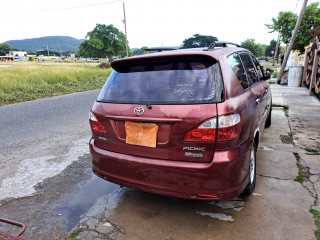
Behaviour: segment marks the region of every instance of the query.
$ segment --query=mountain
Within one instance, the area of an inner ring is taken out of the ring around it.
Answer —
[[[22,50],[27,51],[27,52],[47,49],[47,47],[52,51],[76,51],[78,50],[80,45],[84,40],[85,39],[77,39],[67,36],[48,36],[46,37],[34,38],[30,39],[18,40],[11,40],[4,43],[7,43],[13,49]]]

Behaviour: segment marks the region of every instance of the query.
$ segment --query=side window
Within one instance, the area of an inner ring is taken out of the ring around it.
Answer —
[[[243,66],[240,58],[238,54],[239,53],[233,53],[227,57],[227,60],[234,73],[237,77],[241,84],[244,89],[248,88],[251,84],[248,83],[247,76],[245,70]]]
[[[255,57],[251,55],[251,57],[255,66],[260,80],[263,79],[264,76],[263,73],[262,67],[261,67],[259,62]]]
[[[254,65],[249,54],[247,53],[240,53],[240,57],[243,63],[250,85],[253,84],[254,84],[259,81],[259,78]]]

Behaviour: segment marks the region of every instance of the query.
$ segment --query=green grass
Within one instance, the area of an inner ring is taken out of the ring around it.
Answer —
[[[71,93],[97,89],[101,88],[112,70],[108,69],[102,69],[93,64],[51,63],[52,64],[40,63],[12,63],[5,66],[0,64],[0,106],[13,103],[21,102]]]
[[[307,153],[305,154],[310,155],[320,155],[320,149],[312,148],[305,148],[305,150]]]
[[[272,107],[282,107],[286,117],[289,117],[289,106],[288,105],[276,104],[272,104]]]
[[[75,229],[74,231],[69,234],[66,238],[66,240],[77,240],[78,238],[77,239],[78,235],[83,231],[80,229]]]
[[[309,212],[313,214],[314,220],[316,227],[315,233],[317,240],[320,240],[320,213],[319,211],[314,209],[310,209]]]
[[[292,132],[288,132],[288,136],[293,140],[293,137],[295,133]]]
[[[294,180],[300,183],[302,183],[308,180],[309,179],[309,175],[305,168],[302,164],[301,162],[301,158],[299,154],[300,153],[293,152],[295,153],[293,153],[296,159],[296,164],[298,168],[298,175]]]
[[[275,107],[281,107],[288,110],[289,108],[289,106],[288,105],[278,104],[274,104],[273,102],[272,106]]]
[[[272,66],[272,60],[270,65],[269,63],[268,66],[266,69],[268,71],[269,71],[272,77],[275,78],[278,76],[277,66]]]

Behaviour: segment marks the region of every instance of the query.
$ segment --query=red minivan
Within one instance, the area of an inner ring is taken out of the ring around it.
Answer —
[[[90,113],[90,123],[92,131],[90,146],[94,173],[104,179],[126,187],[174,197],[205,200],[224,200],[233,198],[242,194],[250,194],[254,191],[256,180],[256,152],[263,129],[271,125],[271,94],[269,85],[265,80],[271,78],[264,71],[252,53],[245,49],[223,42],[215,42],[216,47],[166,51],[116,60],[111,63],[113,70],[98,97]]]

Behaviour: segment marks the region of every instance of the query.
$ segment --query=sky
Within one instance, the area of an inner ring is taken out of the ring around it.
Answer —
[[[97,23],[116,26],[120,31],[125,32],[123,2],[125,6],[127,33],[130,48],[169,46],[180,46],[184,40],[196,34],[216,36],[219,40],[239,43],[252,37],[258,43],[269,44],[272,39],[277,39],[277,33],[270,33],[265,24],[271,23],[273,17],[277,18],[279,11],[292,11],[299,14],[303,0],[181,0],[73,0],[11,0],[1,2],[0,43],[10,40],[27,39],[48,36],[69,36],[79,39],[85,39],[87,32],[92,31]],[[318,0],[309,0],[309,4]]]

